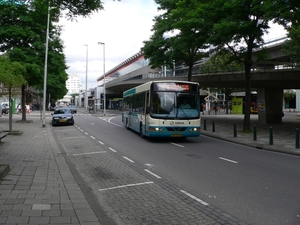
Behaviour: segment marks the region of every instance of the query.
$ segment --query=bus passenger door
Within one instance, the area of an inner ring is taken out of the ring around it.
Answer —
[[[131,108],[128,114],[128,127],[132,128],[133,126],[132,122],[133,118],[132,119],[133,116],[132,115],[133,111],[132,113],[132,108]]]
[[[146,99],[145,101],[146,105],[146,109],[144,114],[145,116],[144,123],[145,121],[145,133],[148,137],[149,124],[148,122],[150,115],[150,111],[148,114],[147,111],[148,111],[147,108],[150,107],[150,99],[149,92],[147,92],[145,97]]]

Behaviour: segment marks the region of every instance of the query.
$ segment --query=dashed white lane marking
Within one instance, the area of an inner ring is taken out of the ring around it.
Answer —
[[[86,136],[79,136],[75,137],[65,137],[61,139],[73,139],[82,138],[86,138]]]
[[[99,141],[98,141],[101,145],[105,145],[103,142]]]
[[[101,189],[98,190],[100,191],[105,191],[110,190],[123,188],[137,186],[151,184],[155,183],[151,181],[149,182],[145,182],[141,183],[131,184],[124,185],[113,187]]]
[[[209,204],[202,200],[187,192],[183,190],[180,190],[180,192],[181,192],[193,199],[202,204],[206,206],[209,205]]]
[[[219,159],[233,163],[238,163],[238,162],[228,159],[221,157],[219,157]]]
[[[161,179],[161,177],[147,169],[145,169],[145,171],[157,178],[160,179]]]
[[[117,151],[110,147],[109,148],[110,150],[114,152],[118,152]]]
[[[90,135],[86,132],[85,133],[86,135]]]
[[[89,136],[93,139],[95,139],[95,137],[91,136]]]
[[[180,147],[184,148],[183,147],[185,146],[177,144],[172,142],[170,142],[170,144]]]
[[[73,154],[73,156],[77,156],[86,155],[96,154],[105,153],[108,151],[101,151],[97,152],[93,152],[85,153]]]
[[[134,163],[134,161],[125,156],[122,157],[132,163]]]

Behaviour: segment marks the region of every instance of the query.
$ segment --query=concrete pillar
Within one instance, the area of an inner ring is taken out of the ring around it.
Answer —
[[[257,92],[257,98],[259,110],[258,115],[259,113],[259,123],[268,124],[278,124],[282,123],[282,113],[283,105],[282,101],[283,97],[283,89],[277,88],[267,88],[265,89],[258,89]]]
[[[296,109],[297,115],[300,115],[300,90],[296,90]]]

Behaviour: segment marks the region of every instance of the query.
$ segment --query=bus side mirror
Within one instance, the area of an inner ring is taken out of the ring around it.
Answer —
[[[149,114],[151,111],[151,106],[147,106],[146,109],[146,114]]]

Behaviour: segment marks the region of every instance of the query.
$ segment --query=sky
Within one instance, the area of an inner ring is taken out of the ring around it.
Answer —
[[[104,0],[104,9],[92,15],[88,18],[79,17],[76,21],[68,21],[62,18],[59,24],[63,26],[63,31],[61,37],[64,43],[66,59],[68,67],[67,74],[79,74],[81,78],[81,89],[85,91],[86,83],[86,75],[87,73],[87,88],[94,88],[97,84],[97,78],[103,76],[103,52],[103,45],[98,45],[98,41],[105,43],[105,72],[107,72],[127,59],[139,52],[143,45],[143,41],[149,40],[152,33],[153,20],[155,16],[159,14],[157,9],[158,5],[152,0],[123,0],[119,1],[108,0]],[[286,35],[280,26],[272,25],[270,32],[265,38],[265,41]],[[86,73],[86,64],[88,69]]]
[[[104,0],[104,9],[87,18],[78,17],[77,21],[68,21],[65,19],[61,19],[59,24],[63,26],[63,31],[61,37],[64,43],[67,65],[70,69],[66,70],[68,74],[79,74],[81,78],[81,89],[85,90],[86,84],[86,65],[88,65],[87,80],[87,88],[94,88],[97,84],[97,78],[103,76],[103,45],[98,45],[98,41],[105,43],[105,72],[107,72],[127,59],[139,52],[143,45],[143,41],[149,40],[152,33],[153,19],[158,14],[157,5],[153,0],[120,0],[122,1]]]

